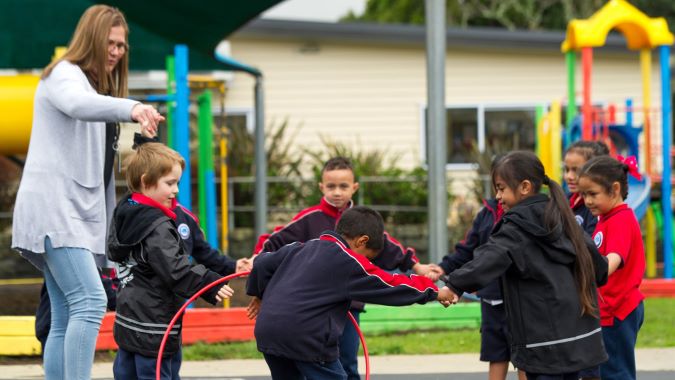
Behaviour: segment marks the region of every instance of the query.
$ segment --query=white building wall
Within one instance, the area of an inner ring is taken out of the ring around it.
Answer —
[[[310,42],[311,36],[304,40],[266,40],[234,37],[231,41],[232,57],[260,69],[265,77],[265,114],[267,126],[287,119],[292,125],[302,128],[295,141],[301,148],[322,148],[321,138],[354,144],[361,149],[385,149],[400,157],[399,164],[408,167],[421,164],[423,109],[426,103],[425,51],[423,46],[358,44],[329,41]],[[446,63],[446,104],[451,105],[483,105],[546,104],[555,99],[566,101],[567,83],[564,57],[561,53],[522,49],[449,48]],[[642,106],[642,89],[638,54],[595,51],[591,94],[594,102],[623,104],[627,97],[633,98],[636,106]],[[253,80],[248,74],[236,74],[229,86],[226,106],[230,108],[253,108]],[[660,108],[660,81],[657,57],[654,57],[652,80],[652,105]],[[660,145],[660,117],[655,117],[653,128],[653,145]],[[576,77],[578,100],[582,98],[580,58]],[[635,114],[635,124],[642,124],[642,115]],[[621,112],[618,120],[624,120]]]

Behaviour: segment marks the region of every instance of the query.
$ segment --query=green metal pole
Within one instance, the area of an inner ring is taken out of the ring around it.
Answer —
[[[571,131],[574,119],[577,114],[575,80],[576,52],[572,50],[565,53],[567,71],[568,83],[567,108],[566,109],[566,144],[568,145],[572,143],[571,138],[572,138]]]
[[[199,202],[199,218],[204,228],[207,220],[206,215],[206,179],[205,175],[210,166],[213,170],[213,160],[209,157],[212,145],[212,133],[211,92],[207,90],[198,96],[198,131],[199,149],[198,179]]]
[[[167,145],[170,147],[175,149],[175,121],[174,117],[175,107],[175,100],[170,100],[167,104],[167,115],[166,119],[167,129]],[[176,90],[175,75],[175,60],[174,56],[167,56],[165,61],[167,76],[167,95],[174,95]]]

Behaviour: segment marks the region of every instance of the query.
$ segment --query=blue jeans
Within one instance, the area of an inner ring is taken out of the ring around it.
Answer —
[[[360,339],[357,331],[350,319],[347,319],[343,332],[340,338],[339,344],[340,362],[346,373],[348,380],[360,380],[360,376],[358,372],[358,362],[357,357],[360,343]],[[350,310],[350,311],[358,324],[360,320],[360,311]]]
[[[156,357],[149,357],[133,353],[119,348],[113,364],[113,372],[115,380],[156,380]],[[160,369],[161,373],[160,379],[164,380],[180,380],[179,372],[182,359],[182,353],[180,349],[176,354],[163,358]]]
[[[602,334],[605,348],[609,357],[608,361],[600,365],[600,375],[603,380],[608,380],[619,379],[623,380],[636,379],[635,348],[638,332],[644,320],[644,306],[642,302],[622,321],[615,317],[613,326],[608,326],[602,327]]]
[[[62,379],[85,380],[90,379],[95,350],[95,346],[101,323],[105,313],[107,300],[92,253],[85,249],[65,247],[54,249],[48,236],[45,240],[44,267],[44,275],[48,293],[51,300],[51,327],[45,347],[44,360],[45,380]]]
[[[346,380],[347,377],[339,361],[337,360],[330,362],[310,362],[298,361],[274,355],[264,354],[264,357],[270,369],[273,380],[303,380],[307,379],[311,380],[315,379],[328,380]]]

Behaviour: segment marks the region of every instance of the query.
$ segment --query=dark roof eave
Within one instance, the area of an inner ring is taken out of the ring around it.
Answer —
[[[232,37],[257,37],[285,39],[324,40],[343,41],[347,42],[407,45],[424,45],[426,36],[425,27],[419,25],[360,23],[332,23],[305,21],[264,19],[256,19],[236,32]],[[560,46],[566,35],[563,31],[529,31],[521,30],[511,31],[499,28],[489,28],[481,27],[461,28],[449,27],[446,34],[448,47],[504,48],[523,48],[541,50],[553,52],[560,52]],[[610,34],[602,51],[628,52],[623,37],[617,34]]]

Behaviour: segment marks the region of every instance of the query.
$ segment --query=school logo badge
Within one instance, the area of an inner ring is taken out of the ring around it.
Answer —
[[[601,231],[594,235],[594,242],[597,248],[600,248],[603,242],[603,235],[602,231]]]
[[[575,215],[575,218],[577,222],[580,226],[583,225],[584,220],[582,216],[578,215]]]
[[[186,240],[187,239],[190,237],[190,229],[188,225],[184,223],[181,223],[178,227],[177,229],[182,239]]]

